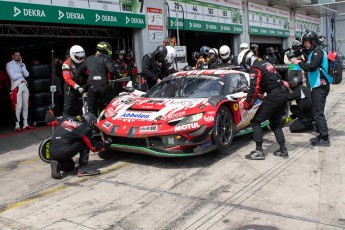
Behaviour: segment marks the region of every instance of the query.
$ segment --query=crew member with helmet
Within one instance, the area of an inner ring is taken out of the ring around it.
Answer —
[[[192,68],[195,70],[200,70],[204,69],[204,64],[205,60],[202,55],[202,54],[196,51],[195,50],[192,54],[192,57],[195,63],[194,67]]]
[[[200,52],[203,57],[206,63],[207,62],[208,62],[210,58],[209,56],[209,52],[211,49],[211,48],[207,46],[203,46],[200,48]]]
[[[123,78],[127,76],[125,72],[126,72],[127,65],[124,58],[126,53],[125,50],[117,50],[115,53],[115,60],[113,60],[113,63],[117,71],[119,76]],[[121,82],[123,83],[114,83],[113,86],[113,90],[116,92],[121,92],[123,91],[125,86],[126,86],[126,82]]]
[[[176,64],[175,59],[177,55],[175,48],[171,46],[166,46],[167,50],[167,55],[166,59],[168,71],[167,74],[168,75],[178,72],[175,68]]]
[[[231,50],[228,45],[224,45],[220,47],[219,51],[221,59],[221,66],[229,66],[233,65],[233,61],[231,57],[230,58]]]
[[[266,158],[262,148],[263,138],[263,133],[261,123],[269,119],[271,131],[273,131],[280,148],[274,152],[274,155],[286,158],[288,157],[288,152],[285,145],[285,138],[282,129],[281,120],[288,98],[286,90],[279,74],[271,63],[258,59],[251,50],[247,49],[241,51],[238,57],[238,63],[245,68],[249,72],[250,82],[250,88],[243,106],[245,110],[249,110],[253,107],[256,100],[262,97],[262,94],[266,93],[267,95],[258,109],[255,115],[251,121],[251,126],[253,130],[253,134],[256,145],[256,149],[244,157],[247,159],[256,160],[262,160]]]
[[[290,124],[289,128],[292,133],[301,132],[301,131],[310,130],[314,128],[313,122],[312,107],[311,93],[309,89],[303,85],[303,80],[302,76],[293,76],[288,81],[290,88],[292,91],[288,96],[288,100],[291,101],[296,100],[296,105],[291,105],[290,110],[292,114],[287,118],[286,123],[291,119],[296,119]]]
[[[248,43],[241,43],[240,45],[240,49],[241,51],[245,49],[249,49],[249,47]]]
[[[109,84],[108,73],[109,73],[116,78],[121,78],[111,59],[112,51],[112,46],[108,42],[102,41],[97,44],[96,49],[95,55],[88,56],[86,60],[86,64],[89,72],[88,85],[89,83],[88,98],[88,111],[97,116],[98,114],[98,109],[103,110],[110,102],[113,96],[113,93]],[[119,94],[119,92],[115,92],[115,96]],[[100,105],[100,108],[97,107]]]
[[[84,91],[84,87],[86,83],[87,76],[86,71],[85,59],[86,57],[84,49],[80,45],[75,45],[70,48],[70,54],[68,59],[63,63],[62,68],[62,74],[65,82],[64,91],[64,103],[62,115],[64,116],[66,115],[73,116],[81,113],[81,107],[76,110],[75,106],[78,99]]]
[[[219,64],[218,58],[218,54],[217,54],[216,50],[214,50],[213,48],[209,50],[209,54],[208,69],[217,69]]]
[[[126,77],[130,77],[131,81],[135,84],[139,83],[138,82],[138,73],[139,73],[137,65],[134,59],[133,60],[132,51],[128,49],[125,55],[125,61],[126,67],[124,73]]]
[[[150,89],[156,84],[160,82],[163,78],[167,76],[168,68],[166,63],[167,49],[165,46],[158,46],[154,52],[152,53],[145,54],[142,60],[142,72],[145,78],[146,78],[148,89]]]
[[[279,64],[278,60],[275,54],[275,51],[273,47],[269,47],[267,48],[266,49],[266,55],[264,57],[264,61],[270,62],[270,63],[274,65]]]
[[[328,95],[330,90],[330,85],[333,81],[333,79],[328,73],[328,61],[326,52],[320,47],[320,41],[317,33],[313,31],[307,31],[301,35],[301,41],[303,45],[309,52],[308,59],[306,62],[296,59],[292,60],[293,64],[298,64],[304,71],[308,72],[308,81],[311,88],[312,108],[313,117],[316,123],[317,128],[320,133],[320,135],[310,140],[312,145],[317,146],[330,146],[330,142],[328,132],[328,128],[327,123],[324,112],[326,101]]]
[[[256,57],[260,57],[259,54],[259,48],[258,44],[254,43],[252,45],[251,43],[251,47],[250,45],[252,51]]]
[[[300,55],[296,57],[291,58],[291,61],[289,58],[290,54],[291,55],[295,52],[296,52],[300,45],[300,43],[298,40],[294,40],[292,43],[291,48],[289,51],[285,52],[284,59],[284,63],[287,65],[289,65],[288,74],[288,81],[294,77],[296,76],[303,79],[302,75],[302,71],[301,67],[297,64],[292,63],[292,59],[303,59],[304,61],[303,55]]]
[[[49,147],[49,151],[52,159],[51,164],[51,174],[54,179],[61,179],[62,177],[61,171],[69,172],[74,170],[75,164],[72,158],[79,153],[80,154],[79,163],[78,176],[82,176],[95,175],[100,173],[100,171],[88,167],[89,156],[90,150],[94,152],[103,150],[105,146],[111,144],[110,140],[106,140],[105,142],[97,142],[92,136],[92,131],[97,121],[97,119],[94,114],[88,112],[82,116],[68,116],[54,117],[52,110],[47,110],[45,121],[50,125],[56,126],[53,134],[51,138],[51,142]]]

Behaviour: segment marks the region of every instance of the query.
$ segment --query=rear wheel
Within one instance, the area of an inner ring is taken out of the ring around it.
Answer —
[[[38,150],[38,154],[41,160],[45,162],[50,163],[51,161],[51,157],[49,149],[51,141],[51,137],[49,137],[42,141],[40,145]]]
[[[214,125],[214,129],[212,134],[212,138],[214,143],[217,147],[219,151],[227,151],[231,145],[234,134],[234,125],[232,115],[228,107],[222,106],[218,111],[216,117]]]

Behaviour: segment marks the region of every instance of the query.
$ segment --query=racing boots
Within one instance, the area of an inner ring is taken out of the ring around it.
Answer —
[[[273,155],[285,158],[288,158],[289,156],[288,152],[286,147],[283,147],[273,152]]]
[[[264,150],[255,150],[250,153],[251,154],[245,155],[245,159],[252,160],[263,160],[265,159],[265,155],[263,151]]]
[[[61,169],[61,165],[58,161],[54,160],[52,160],[51,163],[51,172],[52,178],[56,179],[60,179],[62,178]]]
[[[88,168],[86,165],[85,167],[79,168],[78,171],[77,176],[79,177],[86,176],[97,175],[101,173],[100,170],[95,170],[97,169]]]
[[[312,138],[310,139],[311,145],[315,146],[319,146],[330,147],[330,141],[327,135],[326,137],[316,136],[318,137]]]

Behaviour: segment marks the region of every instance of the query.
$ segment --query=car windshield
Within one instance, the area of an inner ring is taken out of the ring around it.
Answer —
[[[223,91],[224,82],[224,78],[216,75],[189,75],[187,76],[169,77],[153,87],[146,95],[146,97],[151,98],[206,98],[219,95],[222,95]]]

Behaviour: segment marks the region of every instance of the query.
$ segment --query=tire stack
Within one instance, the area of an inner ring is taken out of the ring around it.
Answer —
[[[51,102],[51,94],[50,90],[51,80],[51,72],[50,65],[34,65],[29,68],[29,72],[30,74],[28,78],[28,83],[30,95],[29,104],[29,120],[34,123],[41,122],[45,122],[45,114],[48,109]]]

